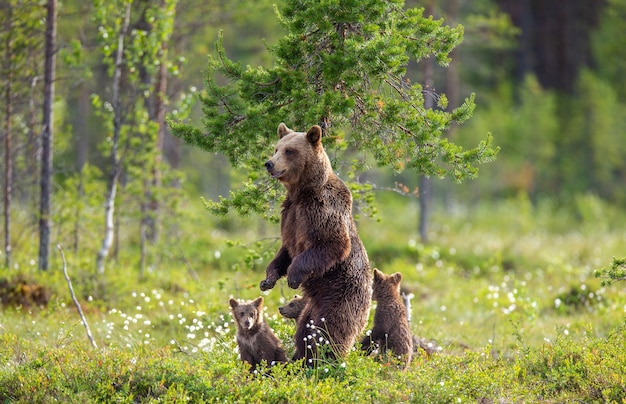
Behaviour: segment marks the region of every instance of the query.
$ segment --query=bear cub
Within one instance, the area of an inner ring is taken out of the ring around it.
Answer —
[[[377,346],[381,354],[388,350],[403,360],[406,369],[412,359],[413,347],[413,340],[407,318],[407,310],[400,293],[400,284],[403,276],[398,272],[391,275],[387,275],[374,268],[373,293],[372,299],[377,302],[372,331],[370,335],[365,336],[361,341],[362,349],[371,352]]]
[[[309,300],[299,295],[294,295],[294,298],[293,298],[283,306],[279,307],[279,311],[282,316],[286,318],[295,319],[297,320],[300,315],[303,311],[308,301]]]
[[[236,338],[240,353],[241,360],[251,365],[251,371],[254,371],[262,361],[266,361],[267,365],[270,366],[280,362],[287,362],[286,354],[279,339],[263,319],[263,297],[260,297],[255,300],[241,303],[231,297],[230,301],[230,305],[237,329],[237,333]]]

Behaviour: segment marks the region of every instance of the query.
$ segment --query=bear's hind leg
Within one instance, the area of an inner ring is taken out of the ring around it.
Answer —
[[[297,323],[296,332],[294,336],[294,341],[296,350],[293,359],[295,361],[304,358],[310,359],[313,355],[307,354],[307,346],[310,342],[310,331],[312,315],[312,307],[310,303],[307,303],[301,314],[298,316]]]
[[[305,365],[310,367],[314,365],[315,360],[322,356],[326,359],[331,360],[345,356],[353,346],[358,333],[346,327],[345,321],[341,321],[337,316],[334,320],[321,316],[313,316],[308,313],[299,317],[297,329],[295,336],[296,353],[294,356],[294,360],[305,358]]]

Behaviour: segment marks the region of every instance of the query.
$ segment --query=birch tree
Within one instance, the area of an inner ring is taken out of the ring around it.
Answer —
[[[158,239],[158,223],[163,194],[162,189],[162,150],[165,133],[165,112],[168,101],[167,86],[167,76],[179,70],[178,65],[168,59],[167,44],[172,34],[177,0],[155,0],[143,1],[123,0],[108,2],[97,0],[96,5],[104,62],[109,68],[111,80],[111,101],[105,101],[104,97],[94,96],[94,103],[102,116],[110,122],[112,135],[109,142],[111,170],[108,179],[108,189],[105,206],[105,232],[103,242],[97,258],[97,273],[104,273],[104,261],[115,237],[115,216],[116,193],[121,199],[133,218],[139,217],[141,255],[140,260],[140,276],[145,265],[148,245]],[[123,173],[124,187],[120,189],[119,179]],[[121,6],[124,6],[124,13],[120,15]]]
[[[118,180],[121,170],[119,147],[122,122],[122,106],[120,98],[120,88],[124,54],[124,46],[130,23],[132,0],[130,1],[122,1],[122,13],[114,19],[115,25],[111,30],[100,25],[100,37],[104,43],[105,62],[108,63],[111,74],[111,88],[112,94],[110,104],[104,107],[110,112],[109,116],[112,121],[112,133],[110,139],[110,148],[109,161],[110,167],[107,182],[107,188],[105,200],[105,226],[102,244],[96,258],[96,270],[99,275],[105,272],[104,261],[108,254],[113,243],[114,231],[114,220],[115,202],[118,184]],[[99,11],[99,18],[106,18],[109,13],[113,13],[116,5],[110,3],[106,5],[97,0],[95,4]],[[109,44],[109,31],[116,33],[116,43]]]

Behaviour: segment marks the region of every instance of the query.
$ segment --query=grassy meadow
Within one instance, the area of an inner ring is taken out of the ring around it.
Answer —
[[[219,219],[204,212],[200,202],[188,202],[175,230],[165,233],[151,264],[139,278],[137,239],[125,233],[117,261],[110,264],[104,276],[94,275],[97,236],[77,254],[64,247],[69,275],[97,347],[92,346],[72,301],[57,250],[50,273],[38,274],[36,243],[25,235],[15,249],[15,267],[0,270],[0,279],[11,280],[19,276],[27,281],[15,293],[26,293],[36,285],[44,285],[51,295],[47,306],[7,305],[0,312],[0,403],[168,402],[373,403],[479,402],[484,403],[536,402],[626,402],[626,283],[602,286],[593,271],[609,265],[613,256],[626,257],[626,213],[591,196],[574,197],[564,208],[548,200],[533,204],[525,197],[473,207],[438,207],[432,218],[430,243],[423,245],[417,236],[417,201],[388,192],[378,196],[378,220],[360,216],[358,227],[373,266],[387,273],[402,272],[405,292],[412,293],[411,327],[414,334],[439,348],[431,355],[418,351],[409,369],[403,372],[391,363],[352,351],[342,362],[321,362],[314,368],[302,370],[299,363],[273,369],[270,375],[251,375],[238,358],[234,326],[229,312],[228,297],[250,299],[264,295],[267,321],[284,343],[289,358],[293,352],[294,321],[281,318],[277,308],[295,294],[282,279],[273,290],[262,294],[257,286],[264,277],[265,267],[278,247],[279,226],[243,218]],[[29,234],[27,225],[17,233]]]

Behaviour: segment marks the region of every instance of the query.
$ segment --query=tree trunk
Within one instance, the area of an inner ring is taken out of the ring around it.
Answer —
[[[80,234],[80,225],[82,209],[80,202],[76,204],[74,214],[74,218],[73,241],[73,250],[74,254],[77,254],[79,250]],[[77,197],[79,198],[79,202],[84,196],[83,174],[82,169],[78,172],[79,180],[77,187]]]
[[[452,50],[450,54],[451,61],[445,70],[445,91],[448,101],[448,110],[451,111],[459,106],[461,98],[460,93],[460,83],[457,52],[456,50]],[[457,23],[459,18],[459,0],[448,0],[446,3],[446,23],[452,25]],[[450,129],[449,133],[452,134],[457,126],[453,125]]]
[[[146,257],[147,253],[146,238],[147,240],[146,234],[148,226],[146,222],[147,212],[146,214],[147,206],[145,201],[141,203],[141,209],[142,219],[140,225],[140,251],[139,274],[139,280],[143,279],[144,274],[145,270]]]
[[[116,55],[112,86],[113,126],[113,136],[111,148],[111,168],[108,183],[108,188],[105,203],[105,229],[104,236],[101,248],[98,252],[96,263],[96,270],[98,274],[104,274],[104,260],[107,256],[113,243],[114,235],[114,216],[115,200],[119,175],[121,170],[118,152],[120,133],[122,124],[121,119],[120,84],[121,79],[124,45],[124,40],[128,30],[130,19],[131,5],[130,1],[126,7],[123,25],[119,34]]]
[[[11,134],[12,96],[12,78],[11,51],[12,44],[11,37],[12,23],[11,6],[9,6],[5,27],[7,34],[5,46],[5,70],[7,75],[5,91],[5,162],[4,213],[5,224],[4,228],[5,236],[5,243],[4,247],[5,253],[5,265],[8,270],[11,266],[11,207],[12,185],[12,170],[13,166],[12,157]]]
[[[41,175],[40,182],[41,187],[39,232],[40,236],[39,253],[39,270],[47,271],[49,264],[50,226],[51,194],[52,187],[53,111],[55,70],[57,6],[57,0],[47,0],[47,7],[45,54],[43,118],[42,147]]]
[[[450,54],[451,61],[445,70],[445,93],[448,99],[448,111],[452,111],[460,105],[461,100],[460,81],[458,63],[457,50],[455,49]],[[447,24],[452,25],[457,24],[459,19],[459,0],[447,0],[445,11],[446,17],[445,19]],[[450,209],[454,203],[455,197],[453,189],[445,189],[442,194],[443,202],[446,209]],[[454,141],[458,126],[452,123],[448,131],[448,138]]]
[[[420,215],[419,216],[419,232],[422,243],[428,243],[428,233],[429,221],[431,213],[432,187],[432,180],[428,176],[421,175],[418,182]],[[424,98],[424,107],[429,110],[435,106],[434,82],[433,78],[434,74],[434,61],[432,56],[424,60],[424,87],[425,91]],[[430,0],[425,8],[425,15],[433,15],[434,9],[434,0]]]
[[[89,123],[91,107],[90,94],[90,87],[84,82],[80,87],[76,108],[77,114],[73,123],[76,135],[77,135],[76,160],[76,169],[78,172],[82,171],[84,165],[88,162],[89,152]]]
[[[77,186],[77,197],[83,200],[84,196],[83,169],[88,159],[89,142],[88,141],[88,126],[87,122],[89,114],[88,107],[89,103],[89,91],[87,85],[83,84],[81,87],[77,105],[78,114],[76,118],[75,127],[78,138],[77,144],[76,167],[79,177],[79,182]],[[73,247],[74,254],[78,253],[80,241],[80,224],[82,212],[81,204],[77,202],[74,216]]]
[[[565,2],[561,0],[497,0],[499,7],[510,15],[513,23],[521,29],[516,66],[519,80],[523,80],[524,74],[530,71],[535,73],[542,87],[552,89],[571,94],[574,90],[580,68],[591,66],[593,61],[591,49],[590,34],[597,24],[602,10],[606,4],[606,0],[572,0]]]
[[[40,75],[35,74],[31,79],[30,87],[28,117],[29,115],[28,138],[23,152],[25,161],[26,176],[33,179],[28,184],[28,190],[23,190],[24,194],[20,199],[28,202],[28,206],[33,212],[38,210],[38,205],[40,201],[36,198],[39,196],[37,192],[31,192],[31,187],[36,187],[40,181],[40,165],[42,158],[42,144],[40,124],[41,115],[37,112],[41,106],[40,102],[41,98],[38,87],[40,84],[41,79]]]
[[[162,185],[162,180],[161,165],[166,128],[165,115],[165,100],[167,88],[167,71],[166,67],[167,53],[167,43],[161,42],[161,57],[156,86],[155,87],[155,94],[154,119],[158,126],[157,141],[155,155],[155,161],[153,162],[152,183],[150,188],[149,209],[147,213],[148,225],[146,238],[152,243],[156,243],[159,239],[160,205],[155,193]]]
[[[166,126],[165,119],[165,100],[167,88],[167,43],[163,40],[160,45],[159,58],[159,66],[154,87],[152,105],[147,97],[146,101],[151,121],[156,123],[158,128],[154,153],[154,161],[148,163],[151,168],[150,177],[143,179],[143,200],[141,204],[140,245],[140,257],[139,278],[143,278],[147,259],[149,244],[154,244],[159,240],[160,226],[160,203],[157,197],[158,191],[162,185],[161,163],[162,159]],[[143,82],[148,83],[150,79],[146,72]],[[165,7],[165,3],[161,0],[160,7]]]

